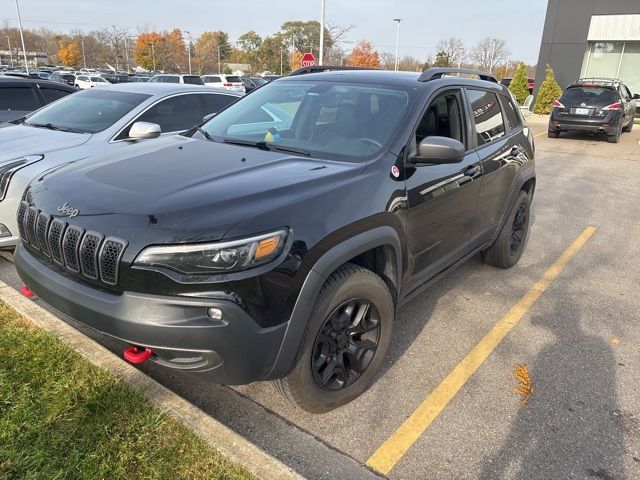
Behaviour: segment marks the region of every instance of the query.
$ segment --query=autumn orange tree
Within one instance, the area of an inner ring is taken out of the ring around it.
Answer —
[[[136,42],[134,53],[134,59],[140,66],[148,70],[164,70],[164,60],[163,47],[164,39],[162,35],[155,32],[146,32],[139,35]]]
[[[380,57],[378,53],[370,42],[362,40],[354,47],[347,63],[351,66],[375,68],[380,68]]]
[[[58,56],[61,62],[66,66],[73,67],[77,67],[80,58],[79,49],[78,45],[74,43],[66,43],[62,42],[59,47]]]

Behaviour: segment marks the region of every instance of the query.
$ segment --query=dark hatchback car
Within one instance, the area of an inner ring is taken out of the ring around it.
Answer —
[[[328,411],[354,399],[374,382],[390,345],[396,309],[461,263],[481,252],[486,263],[503,269],[515,266],[525,249],[535,185],[534,139],[510,93],[491,76],[480,73],[482,80],[451,76],[470,71],[434,68],[421,73],[373,71],[336,71],[290,76],[260,87],[188,133],[130,146],[120,153],[96,156],[39,177],[27,189],[17,217],[21,239],[14,257],[19,276],[41,299],[84,324],[123,341],[124,357],[135,364],[146,360],[214,382],[236,384],[272,379],[285,396],[310,412]]]
[[[52,73],[50,80],[61,83],[71,86],[75,85],[76,76],[72,74],[57,71]]]
[[[21,117],[40,108],[45,105],[77,91],[75,88],[62,84],[45,80],[38,80],[25,78],[11,77],[0,77],[0,122],[7,122]]]
[[[535,89],[535,80],[531,78],[527,78],[527,84],[529,91],[530,94],[533,94],[533,90]],[[512,81],[512,78],[508,77],[509,78],[503,78],[500,82],[500,84],[509,87]]]
[[[629,89],[622,81],[615,79],[600,79],[590,78],[580,80],[572,84],[566,89],[561,97],[554,101],[549,123],[548,134],[549,138],[558,138],[562,132],[581,132],[606,135],[609,142],[618,143],[622,132],[632,132],[636,110],[636,100],[640,98],[639,94],[632,95]]]

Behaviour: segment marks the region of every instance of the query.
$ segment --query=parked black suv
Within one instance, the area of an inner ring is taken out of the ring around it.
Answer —
[[[44,80],[38,80],[27,78],[7,77],[0,77],[0,123],[14,120],[40,108],[45,105],[77,91],[75,88],[55,82]]]
[[[613,79],[583,78],[569,86],[560,98],[554,101],[553,108],[550,118],[548,132],[549,138],[558,138],[561,132],[573,131],[607,135],[607,140],[612,143],[618,143],[622,132],[632,132],[636,110],[636,99],[640,99],[640,94],[632,95],[627,86],[621,80]]]
[[[481,251],[485,262],[505,269],[516,264],[525,249],[535,182],[533,138],[509,92],[485,73],[479,80],[448,75],[458,70],[431,69],[419,74],[372,71],[333,71],[282,78],[260,88],[186,134],[135,144],[119,154],[99,156],[46,173],[31,184],[17,213],[22,242],[15,251],[15,265],[23,281],[46,302],[82,323],[134,346],[124,356],[135,363],[150,358],[163,365],[221,383],[237,384],[273,379],[286,396],[308,411],[323,412],[350,402],[371,385],[389,347],[396,309],[445,273]]]

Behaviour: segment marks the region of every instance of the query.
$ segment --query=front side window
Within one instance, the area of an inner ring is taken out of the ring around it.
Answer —
[[[418,144],[427,137],[433,136],[448,137],[459,141],[464,144],[464,129],[462,119],[462,111],[458,96],[456,92],[451,91],[442,94],[432,101],[417,127],[416,134],[416,144]]]
[[[134,93],[112,91],[98,88],[85,90],[66,97],[39,110],[28,117],[25,123],[33,125],[50,125],[83,133],[98,133],[110,127],[138,105],[150,97],[149,95]]]
[[[468,89],[467,93],[471,106],[471,110],[476,130],[478,147],[489,143],[506,135],[505,126],[499,102],[495,93],[485,91]]]
[[[136,121],[141,121],[153,123],[160,125],[162,133],[183,131],[189,129],[202,121],[202,115],[200,103],[197,95],[190,94],[172,97],[162,101],[152,107],[139,117]]]
[[[204,100],[205,108],[205,115],[213,113],[217,113],[221,111],[228,106],[238,100],[238,97],[229,95],[207,94],[202,95]]]
[[[303,81],[293,81],[274,82],[259,89],[235,103],[205,124],[203,128],[217,141],[237,140],[272,143],[275,147],[303,150],[313,157],[327,158],[349,161],[358,161],[380,153],[393,137],[411,102],[414,91],[408,88],[377,85]]]
[[[32,111],[38,108],[39,104],[31,87],[10,87],[6,88],[0,88],[0,110],[11,111]]]

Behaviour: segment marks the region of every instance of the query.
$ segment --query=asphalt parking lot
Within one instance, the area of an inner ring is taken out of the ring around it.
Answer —
[[[572,135],[557,140],[546,138],[546,124],[531,122],[536,138],[538,175],[532,227],[527,249],[518,266],[506,272],[484,265],[478,256],[399,310],[390,354],[377,382],[365,395],[343,408],[324,415],[310,415],[285,402],[268,383],[231,388],[198,383],[151,365],[142,366],[145,372],[309,478],[318,479],[349,479],[387,477],[394,479],[640,479],[640,323],[640,230],[638,210],[640,203],[640,127],[625,135],[617,145],[595,137]],[[527,365],[533,392],[525,405],[521,405],[514,372],[515,365]],[[9,260],[0,261],[0,280],[13,285],[20,285]],[[118,353],[122,346],[86,331]],[[503,338],[490,335],[496,325],[509,329]],[[469,363],[462,363],[470,352],[480,352]]]

